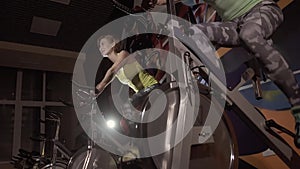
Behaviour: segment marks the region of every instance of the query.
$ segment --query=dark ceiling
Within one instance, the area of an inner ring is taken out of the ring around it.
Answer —
[[[47,0],[2,0],[0,6],[1,6],[0,17],[1,24],[0,29],[0,41],[6,41],[45,47],[75,51],[80,51],[83,45],[94,32],[110,21],[123,15],[122,11],[116,10],[110,0],[71,0],[68,5]],[[34,16],[39,17],[46,18],[58,21],[61,21],[61,26],[56,36],[44,35],[30,32],[31,23]],[[128,6],[132,5],[130,0],[120,0],[120,2],[125,2]]]
[[[68,0],[71,2],[68,5],[52,1],[69,1],[67,0],[2,0],[0,4],[0,20],[1,24],[0,29],[0,41],[16,42],[16,43],[32,45],[79,52],[89,37],[105,24],[125,14],[114,7],[111,0]],[[284,9],[285,20],[279,29],[275,34],[273,39],[276,45],[285,56],[293,69],[299,69],[299,58],[298,54],[300,33],[299,14],[300,0],[295,0]],[[31,24],[34,16],[39,17],[46,18],[58,21],[61,21],[61,26],[56,36],[44,35],[30,32]],[[131,7],[133,6],[133,0],[118,0],[119,2]]]

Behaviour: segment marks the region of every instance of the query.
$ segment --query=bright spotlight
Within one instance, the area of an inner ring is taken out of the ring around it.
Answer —
[[[115,121],[111,120],[109,120],[106,122],[108,127],[110,128],[114,128],[116,124]]]

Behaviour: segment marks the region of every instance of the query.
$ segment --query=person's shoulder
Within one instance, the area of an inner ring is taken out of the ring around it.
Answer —
[[[127,57],[128,55],[129,57],[129,52],[125,50],[121,50],[118,54],[118,58],[121,59],[123,59]]]
[[[125,50],[121,50],[118,54],[119,55],[129,55],[129,52]]]

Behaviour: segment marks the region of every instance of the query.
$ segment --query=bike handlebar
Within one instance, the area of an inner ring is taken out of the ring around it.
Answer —
[[[77,82],[73,80],[72,79],[72,84],[78,88],[75,92],[75,93],[78,98],[79,102],[79,106],[75,108],[82,108],[82,107],[90,105],[95,102],[98,97],[100,94],[101,93],[95,94],[95,88],[88,86],[82,85]],[[62,101],[63,104],[68,105],[70,104],[65,104],[67,103]],[[72,105],[73,107],[75,106],[73,105]]]

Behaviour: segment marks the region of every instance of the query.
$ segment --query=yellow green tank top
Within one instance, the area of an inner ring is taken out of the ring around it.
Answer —
[[[136,92],[140,91],[140,90],[148,87],[158,83],[156,79],[151,75],[146,72],[137,61],[135,61],[131,63],[128,63],[121,68],[119,70],[116,74],[116,76],[121,83],[127,85],[131,88]]]

